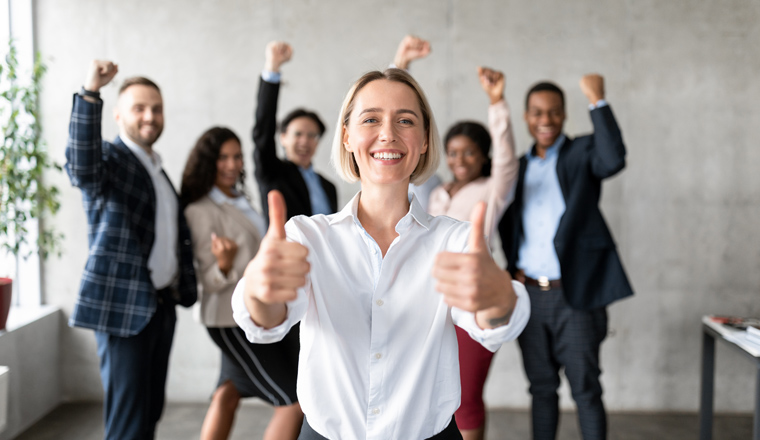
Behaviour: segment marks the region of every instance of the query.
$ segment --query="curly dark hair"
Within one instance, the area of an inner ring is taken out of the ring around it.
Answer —
[[[448,153],[448,145],[450,140],[455,137],[461,135],[468,137],[471,140],[479,147],[485,159],[485,161],[481,170],[481,175],[486,177],[491,175],[491,160],[489,155],[491,147],[492,141],[491,137],[487,129],[481,124],[477,122],[467,121],[457,123],[450,128],[445,137],[444,144],[445,151]]]
[[[230,129],[223,127],[213,127],[204,133],[198,139],[187,160],[182,179],[180,201],[184,207],[198,200],[209,193],[215,184],[217,171],[217,163],[222,145],[226,142],[233,139],[240,143],[238,136]],[[245,173],[242,169],[236,189],[244,194],[244,185]]]

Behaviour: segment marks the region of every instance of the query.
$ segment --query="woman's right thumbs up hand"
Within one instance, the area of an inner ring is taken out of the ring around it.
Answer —
[[[275,327],[284,321],[287,313],[286,302],[297,298],[298,289],[306,284],[306,277],[311,267],[307,261],[308,249],[301,244],[287,241],[285,230],[286,207],[282,194],[278,191],[270,191],[268,195],[269,217],[269,227],[256,255],[245,270],[245,303],[253,321],[258,325],[265,328]]]

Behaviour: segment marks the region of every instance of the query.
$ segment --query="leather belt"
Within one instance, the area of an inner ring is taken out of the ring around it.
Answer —
[[[525,276],[524,285],[530,285],[539,287],[541,291],[548,291],[554,289],[561,289],[562,287],[561,279],[550,280],[546,277],[540,277],[536,279]]]

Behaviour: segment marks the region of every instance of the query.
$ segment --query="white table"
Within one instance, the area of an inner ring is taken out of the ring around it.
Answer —
[[[742,340],[745,332],[713,321],[710,316],[703,316],[702,320],[703,336],[702,367],[702,381],[700,411],[700,440],[712,440],[714,387],[715,343],[716,339],[724,342],[752,362],[756,367],[755,400],[755,407],[752,440],[760,440],[760,349]]]

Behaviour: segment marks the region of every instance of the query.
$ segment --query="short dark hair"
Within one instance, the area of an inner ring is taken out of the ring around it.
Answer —
[[[528,109],[529,99],[532,94],[538,92],[547,91],[555,93],[559,95],[561,99],[563,110],[565,107],[565,103],[564,94],[561,88],[552,82],[544,81],[545,82],[540,82],[531,87],[526,96],[525,102],[525,106],[526,110]]]
[[[306,110],[302,108],[297,108],[292,111],[285,116],[282,120],[280,124],[280,131],[285,134],[288,126],[294,119],[302,117],[306,117],[312,120],[317,125],[319,132],[320,138],[324,133],[326,128],[324,124],[316,113]]]
[[[448,145],[450,140],[455,137],[461,135],[467,137],[475,143],[479,148],[486,160],[481,171],[481,176],[490,176],[491,172],[491,161],[489,155],[492,143],[492,139],[487,129],[481,124],[477,122],[467,121],[457,123],[449,129],[445,137],[444,144],[445,151],[448,152]]]
[[[181,203],[184,207],[200,199],[211,191],[216,181],[217,163],[222,145],[229,140],[236,140],[240,143],[238,136],[230,129],[223,127],[213,127],[202,134],[191,151],[186,163],[181,182]],[[237,186],[237,190],[244,193],[245,172],[241,170]]]
[[[131,77],[124,80],[119,90],[118,95],[120,96],[125,90],[131,86],[136,85],[142,85],[154,88],[160,93],[161,93],[160,89],[156,83],[146,77],[137,77]]]

